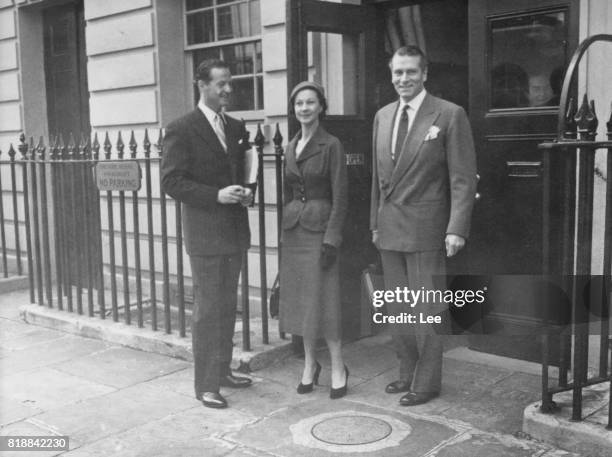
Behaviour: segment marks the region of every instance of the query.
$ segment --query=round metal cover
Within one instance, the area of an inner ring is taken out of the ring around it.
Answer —
[[[325,443],[336,445],[362,445],[376,442],[384,439],[390,435],[393,430],[390,424],[383,420],[367,416],[353,415],[346,415],[329,418],[319,422],[314,425],[311,430],[312,435],[317,439]]]

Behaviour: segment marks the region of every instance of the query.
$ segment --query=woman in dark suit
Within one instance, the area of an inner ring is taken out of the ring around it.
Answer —
[[[347,393],[348,371],[343,362],[341,348],[341,328],[338,254],[348,202],[347,177],[345,158],[341,142],[322,128],[319,120],[325,113],[327,106],[323,88],[315,83],[306,81],[297,85],[291,93],[290,104],[293,112],[302,128],[287,146],[284,177],[284,206],[283,210],[280,282],[280,331],[303,336],[305,356],[305,365],[301,381],[297,388],[299,395],[312,392],[313,384],[317,384],[321,367],[315,358],[316,340],[324,337],[330,352],[331,364],[331,398],[340,398]]]

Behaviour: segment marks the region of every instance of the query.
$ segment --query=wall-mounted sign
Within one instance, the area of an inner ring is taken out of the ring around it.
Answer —
[[[136,191],[140,189],[141,183],[141,171],[138,162],[133,160],[123,160],[121,161],[106,161],[98,162],[95,167],[95,171],[96,185],[100,191]]]
[[[347,153],[346,156],[346,162],[347,166],[355,166],[364,165],[365,161],[365,159],[364,154],[360,153]]]

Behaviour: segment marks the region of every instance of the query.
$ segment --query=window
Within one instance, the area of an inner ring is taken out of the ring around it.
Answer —
[[[491,86],[490,101],[492,109],[551,107],[558,106],[567,56],[567,24],[565,11],[551,11],[532,14],[526,14],[492,20],[490,24],[490,41],[489,66]]]
[[[263,110],[263,80],[261,38],[260,0],[185,0],[186,29],[186,49],[192,53],[193,73],[201,61],[208,58],[220,58],[231,66],[233,93],[230,111]],[[199,97],[196,90],[195,98]]]

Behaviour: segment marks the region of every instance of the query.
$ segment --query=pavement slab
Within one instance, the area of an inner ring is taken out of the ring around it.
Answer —
[[[38,416],[37,419],[83,443],[88,443],[132,428],[171,414],[199,406],[194,399],[143,384],[100,396],[48,411]]]
[[[194,369],[192,364],[185,368],[180,369],[169,374],[157,377],[146,382],[145,384],[160,388],[184,395],[194,399]]]
[[[12,351],[0,361],[2,372],[7,373],[15,373],[21,371],[26,371],[63,362],[84,355],[103,350],[109,347],[109,344],[96,340],[68,335],[66,335],[61,338],[50,341],[43,345],[36,345],[20,350]]]
[[[53,409],[88,398],[108,394],[116,389],[47,367],[44,367],[34,371],[19,372],[8,376],[3,376],[0,380],[1,391],[3,396],[22,402],[27,402],[31,406],[45,410]]]
[[[280,409],[294,407],[303,403],[316,399],[323,402],[329,401],[329,389],[316,387],[312,393],[307,395],[300,395],[296,393],[295,386],[289,390],[286,385],[266,379],[260,382],[256,382],[250,387],[246,389],[234,390],[229,393],[230,389],[225,389],[222,394],[231,393],[228,399],[231,408],[256,416],[265,416],[271,414]]]
[[[16,320],[20,319],[20,315],[19,306],[30,303],[30,299],[29,290],[22,290],[6,292],[2,291],[0,287],[0,318],[11,319]]]
[[[12,339],[20,337],[26,336],[30,333],[35,332],[41,329],[41,327],[33,326],[18,320],[14,320],[6,318],[0,317],[0,343],[4,344]]]
[[[119,346],[115,346],[95,353],[72,359],[54,366],[55,369],[82,377],[95,382],[118,388],[126,387],[186,368],[192,364],[181,360]]]
[[[123,457],[180,457],[223,456],[235,449],[237,445],[221,439],[218,435],[240,429],[258,418],[230,409],[221,411],[205,408],[200,406],[158,419],[97,441],[65,454],[66,457],[106,457],[115,455]]]
[[[35,406],[33,401],[29,400],[18,400],[0,395],[0,426],[4,426],[42,413],[43,410]]]
[[[45,344],[49,342],[66,336],[65,333],[53,330],[37,327],[33,327],[25,324],[23,324],[30,328],[24,328],[23,326],[19,326],[20,332],[12,337],[1,341],[2,348],[8,352],[25,349],[36,345]]]

